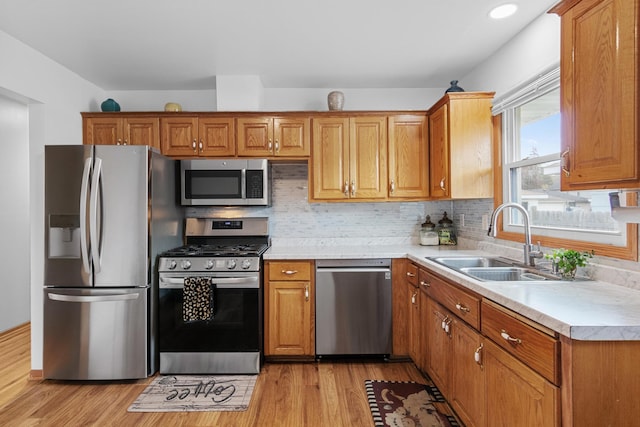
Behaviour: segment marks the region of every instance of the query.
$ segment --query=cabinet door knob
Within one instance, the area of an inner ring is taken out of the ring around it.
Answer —
[[[425,287],[429,287],[431,286],[429,282],[421,281],[420,284]]]
[[[195,153],[196,151],[196,144],[197,142],[195,138],[192,142],[192,148]]]
[[[446,191],[445,183],[446,177],[443,177],[441,180],[439,185],[441,190],[444,191]]]
[[[348,197],[349,193],[349,190],[348,181],[345,181],[344,187],[344,191],[343,191],[345,195],[345,197]]]
[[[409,277],[415,277],[416,275],[416,274],[409,272],[408,272],[405,274]]]
[[[482,355],[483,343],[481,343],[479,347],[475,350],[474,354],[474,358],[475,362],[479,365],[482,365]]]
[[[309,291],[309,286],[307,283],[305,286],[305,301],[309,301],[310,294]]]
[[[390,184],[390,193],[392,193],[392,195],[395,191],[395,182],[392,180]]]
[[[356,193],[356,190],[355,181],[352,180],[351,185],[351,196],[354,197]]]
[[[417,292],[414,292],[412,295],[411,299],[411,303],[414,304],[416,304],[417,300]]]
[[[273,146],[273,144],[271,140],[269,138],[268,145],[268,150],[271,151]]]
[[[568,154],[569,154],[569,150],[568,149],[561,153],[561,168],[567,178],[568,177],[570,176],[570,169],[569,171],[570,166]]]
[[[124,146],[128,145],[128,141],[126,139],[123,141],[123,145],[126,145]]]
[[[199,143],[199,151],[202,152],[203,150],[203,140],[201,139]]]
[[[277,140],[275,140],[275,150],[277,154],[280,150],[279,141]]]

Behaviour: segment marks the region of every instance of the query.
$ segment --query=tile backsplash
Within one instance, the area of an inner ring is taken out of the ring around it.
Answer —
[[[332,244],[349,245],[418,243],[419,237],[419,230],[428,213],[435,224],[446,210],[450,216],[454,205],[449,201],[438,202],[358,203],[308,203],[308,166],[304,163],[272,163],[272,206],[266,207],[219,208],[194,207],[187,209],[187,216],[204,217],[247,216],[251,217],[262,216],[269,217],[270,234],[273,244],[296,245],[310,244],[315,245]]]

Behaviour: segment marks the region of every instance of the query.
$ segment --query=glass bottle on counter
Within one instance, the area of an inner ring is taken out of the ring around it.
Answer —
[[[445,211],[442,219],[438,223],[438,229],[437,231],[440,245],[457,245],[456,233],[454,225],[452,220],[447,217],[447,213]]]
[[[422,224],[420,232],[420,245],[428,246],[432,246],[439,245],[439,238],[438,234],[435,230],[436,226],[430,219],[429,215],[426,216],[426,221]]]

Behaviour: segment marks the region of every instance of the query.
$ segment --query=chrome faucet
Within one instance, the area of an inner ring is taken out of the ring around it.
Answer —
[[[504,203],[497,207],[494,211],[492,215],[487,235],[489,236],[496,237],[497,221],[498,216],[501,211],[506,208],[514,208],[518,210],[522,213],[524,221],[524,233],[525,241],[523,249],[524,249],[524,261],[525,265],[535,266],[535,258],[542,258],[543,254],[540,248],[540,244],[538,244],[537,250],[534,250],[531,242],[531,236],[530,217],[528,211],[521,205],[517,203]]]

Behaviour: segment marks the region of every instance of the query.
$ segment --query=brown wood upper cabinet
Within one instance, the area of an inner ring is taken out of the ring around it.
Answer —
[[[337,117],[318,117],[313,119],[312,159],[311,170],[310,201],[343,201],[347,200],[370,201],[381,201],[387,198],[387,116],[363,116],[353,117],[339,116]]]
[[[99,113],[82,113],[83,123],[83,143],[90,145],[146,145],[160,149],[160,142],[159,121],[158,117],[153,117],[136,115],[128,116]]]
[[[640,16],[640,3],[635,0],[564,0],[550,11],[561,16],[561,75],[562,157],[561,190],[566,191],[583,189],[640,188],[640,149],[638,145],[638,113],[638,71],[639,50],[637,32]]]
[[[426,114],[419,114],[415,115],[392,115],[388,117],[388,152],[389,188],[388,195],[390,199],[426,199],[429,195],[429,185],[428,134],[427,127],[428,123]]]
[[[429,111],[429,125],[430,197],[436,199],[493,198],[492,135],[491,104],[494,92],[457,92],[445,94]]]
[[[233,116],[228,117],[200,115],[177,115],[161,117],[162,143],[162,153],[167,156],[182,157],[235,157],[235,124]]]
[[[271,116],[254,116],[246,117],[242,116],[237,119],[238,129],[237,143],[238,149],[238,156],[269,157],[299,157],[304,158],[310,156],[310,118],[306,116],[275,117]]]

